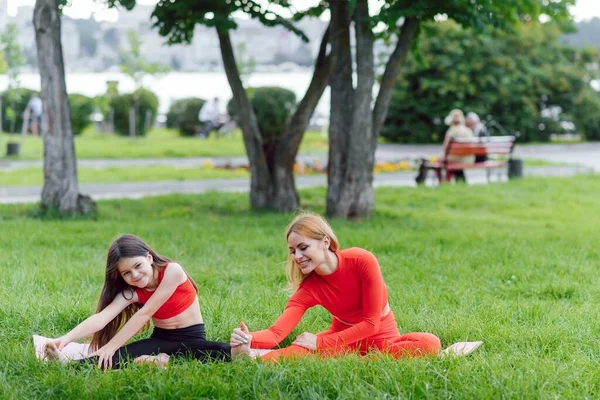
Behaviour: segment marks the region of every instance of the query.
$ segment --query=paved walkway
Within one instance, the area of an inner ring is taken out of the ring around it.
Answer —
[[[249,178],[194,181],[173,181],[95,184],[80,185],[81,193],[90,194],[95,200],[118,198],[139,198],[147,196],[177,193],[202,193],[210,191],[249,191]],[[527,176],[568,176],[593,172],[600,173],[600,143],[557,144],[516,146],[515,156],[521,158],[536,159],[571,164],[563,167],[526,167],[523,172]],[[193,158],[127,159],[114,159],[78,160],[78,167],[95,168],[104,168],[110,166],[134,166],[167,165],[186,167],[200,166],[209,161],[216,165],[229,164],[235,166],[247,164],[247,157],[221,157],[217,158],[197,157]],[[439,155],[440,145],[413,145],[383,144],[378,146],[376,154],[377,162],[414,159]],[[41,186],[24,186],[6,187],[0,186],[0,203],[27,203],[40,201]],[[415,172],[400,172],[389,174],[375,174],[375,186],[415,186]],[[297,188],[302,188],[326,185],[326,175],[313,175],[311,176],[298,176],[296,180]],[[36,167],[41,168],[42,161],[0,161],[0,168],[5,169]],[[467,178],[470,184],[487,183],[485,171],[467,171]],[[298,158],[305,161],[323,160],[327,155],[317,156],[300,155]],[[434,181],[429,181],[430,186]],[[494,174],[493,178],[498,179]]]
[[[177,193],[202,193],[212,191],[248,191],[250,185],[249,178],[239,178],[237,179],[229,179],[185,181],[139,182],[103,184],[86,184],[80,185],[81,193],[89,195],[95,200],[121,198],[135,199],[144,197]],[[41,186],[26,186],[0,187],[0,203],[32,203],[40,201],[41,191]],[[374,187],[387,186],[415,186],[415,172],[399,172],[387,174],[375,174]],[[526,168],[524,172],[525,176],[572,176],[577,174],[590,173],[590,168],[574,167],[537,167],[535,168]],[[326,186],[326,175],[311,175],[309,176],[298,176],[295,181],[298,188]],[[470,184],[488,183],[485,171],[475,170],[467,172],[467,179]],[[491,181],[506,180],[505,173],[499,177],[493,173]],[[427,185],[435,185],[434,179],[428,179]]]
[[[574,144],[562,144],[516,145],[514,156],[526,159],[533,159],[572,164],[578,164],[590,167],[600,173],[600,143],[576,143]],[[168,158],[132,159],[86,159],[78,160],[78,167],[93,168],[105,168],[109,166],[117,166],[121,167],[134,166],[169,165],[184,167],[202,166],[206,162],[210,162],[217,166],[228,164],[235,166],[245,165],[249,162],[246,156],[240,157],[211,157]],[[439,156],[441,149],[439,145],[413,145],[391,144],[379,144],[376,153],[376,162],[393,161],[408,159],[417,159],[424,157]],[[42,161],[14,161],[0,160],[0,168],[12,169],[19,168],[42,167]],[[321,160],[326,159],[327,155],[301,155],[297,158],[306,161]]]

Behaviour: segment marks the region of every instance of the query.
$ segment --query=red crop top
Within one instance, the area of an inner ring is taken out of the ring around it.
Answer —
[[[317,338],[317,349],[332,349],[342,345],[353,343],[373,335],[379,331],[382,312],[388,303],[388,291],[384,282],[377,259],[372,253],[360,248],[350,248],[335,252],[339,261],[338,267],[332,274],[322,276],[313,272],[301,283],[298,289],[289,300],[284,312],[269,329],[252,332],[252,348],[272,348],[279,344],[295,327],[307,309],[320,304],[334,316],[353,325],[342,331],[322,335]]]
[[[194,303],[197,293],[189,278],[185,282],[177,287],[175,291],[155,313],[152,318],[161,319],[166,319],[174,317],[185,311],[188,307]],[[145,304],[153,294],[155,292],[142,288],[137,288],[136,286],[135,290],[137,294],[139,303]],[[165,271],[169,264],[161,270],[159,270],[158,279],[159,286],[164,276]]]

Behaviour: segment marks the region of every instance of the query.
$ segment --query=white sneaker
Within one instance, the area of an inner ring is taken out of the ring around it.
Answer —
[[[458,342],[453,344],[440,352],[440,357],[453,356],[465,356],[473,352],[484,343],[481,341],[477,341],[473,342]]]

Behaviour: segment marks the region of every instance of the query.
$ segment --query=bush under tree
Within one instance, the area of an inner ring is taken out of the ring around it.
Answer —
[[[23,114],[31,97],[35,94],[39,96],[39,92],[33,90],[22,88],[7,90],[0,95],[2,102],[2,131],[5,132],[15,133],[20,132],[23,125]]]
[[[96,108],[96,103],[95,99],[79,94],[69,94],[68,97],[70,108],[72,130],[74,135],[80,135],[92,122],[90,117]]]
[[[167,128],[178,129],[181,136],[192,136],[196,134],[196,130],[199,125],[198,115],[200,110],[206,101],[200,98],[186,98],[175,101],[171,106],[166,116],[166,124]]]
[[[259,87],[257,88],[247,88],[247,93],[255,113],[260,131],[262,135],[264,145],[268,145],[276,143],[280,138],[285,129],[287,123],[296,105],[296,97],[294,93],[288,89],[277,87]],[[232,119],[236,119],[236,110],[231,99],[227,106],[228,113]]]
[[[147,111],[151,111],[151,122],[149,127],[152,126],[156,118],[159,103],[158,98],[154,93],[143,88],[135,92],[116,96],[111,101],[111,106],[114,111],[114,128],[116,133],[120,135],[126,136],[130,134],[129,125],[129,111],[134,105],[134,96],[138,97],[138,107],[136,111],[136,136],[144,136],[146,133],[146,115]]]

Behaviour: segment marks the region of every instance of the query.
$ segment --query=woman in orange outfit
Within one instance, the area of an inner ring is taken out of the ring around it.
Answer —
[[[371,350],[384,352],[396,357],[404,356],[435,355],[440,351],[440,341],[435,335],[428,333],[414,333],[400,334],[392,311],[388,302],[388,291],[383,279],[377,259],[369,251],[359,248],[339,249],[339,243],[333,231],[325,219],[315,214],[303,213],[295,218],[287,228],[286,234],[289,250],[287,273],[290,289],[294,291],[283,313],[271,327],[265,330],[250,332],[243,323],[231,333],[232,357],[244,354],[268,360],[301,356],[312,353],[323,355],[339,355],[349,352],[364,354]],[[296,326],[307,309],[318,305],[325,307],[332,315],[332,324],[326,331],[316,334],[305,332],[299,335],[290,347],[269,351],[257,351],[253,349],[271,349],[278,345]]]

